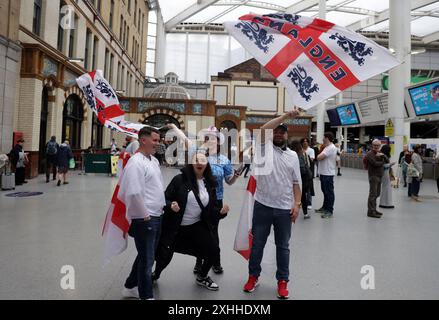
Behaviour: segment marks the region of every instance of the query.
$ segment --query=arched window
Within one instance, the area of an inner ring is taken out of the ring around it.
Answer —
[[[71,94],[67,99],[64,106],[63,115],[63,123],[62,142],[69,140],[72,149],[80,149],[81,141],[81,133],[82,121],[84,120],[83,113],[83,106],[80,98],[76,95]]]
[[[92,127],[91,146],[95,148],[95,149],[99,149],[102,148],[103,132],[103,126],[99,121],[99,120],[95,114],[94,112],[93,114]]]

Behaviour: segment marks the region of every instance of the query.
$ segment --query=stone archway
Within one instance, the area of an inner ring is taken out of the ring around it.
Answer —
[[[162,115],[169,116],[173,118],[178,122],[180,129],[184,131],[185,129],[185,123],[182,117],[177,113],[170,109],[164,108],[152,108],[148,110],[143,114],[141,119],[139,119],[139,122],[144,123],[149,118],[155,115]]]
[[[82,91],[77,85],[70,87],[66,90],[64,94],[65,100],[73,94],[78,96],[80,99],[82,103],[83,107],[83,117],[84,121],[87,121],[88,119],[88,115],[90,108]],[[64,102],[63,106],[65,103],[65,101]]]

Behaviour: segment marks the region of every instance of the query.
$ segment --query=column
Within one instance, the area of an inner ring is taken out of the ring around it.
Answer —
[[[402,150],[405,131],[404,116],[404,88],[409,84],[410,78],[410,67],[411,35],[410,36],[411,5],[410,0],[390,0],[389,16],[390,20],[389,41],[389,47],[395,51],[395,57],[403,63],[389,72],[389,119],[392,120],[394,128],[394,136],[389,138],[394,144],[394,148],[392,156],[393,160],[397,159],[399,154]]]
[[[323,142],[323,138],[325,125],[324,119],[325,111],[325,102],[323,102],[317,105],[317,134],[316,139],[317,137],[317,143],[321,143]],[[324,0],[319,0],[319,18],[322,19],[326,19],[326,1]]]
[[[155,77],[163,78],[165,74],[166,46],[166,39],[165,26],[161,12],[157,10],[157,26],[156,40],[155,71]]]

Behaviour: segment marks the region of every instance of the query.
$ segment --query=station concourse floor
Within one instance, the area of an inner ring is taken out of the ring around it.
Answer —
[[[407,198],[407,188],[394,189],[393,195],[396,208],[392,210],[381,209],[384,215],[381,219],[367,218],[368,183],[366,171],[342,168],[343,177],[336,177],[335,188],[336,198],[334,218],[325,220],[311,210],[312,219],[304,220],[302,213],[294,226],[291,244],[290,277],[290,299],[439,299],[439,197],[435,181],[427,180],[420,186],[423,202],[417,203]],[[122,299],[121,290],[132,265],[136,252],[132,238],[126,251],[102,268],[103,244],[101,232],[104,219],[117,179],[102,175],[81,175],[72,171],[69,185],[56,187],[54,181],[46,184],[43,176],[30,180],[27,185],[17,187],[16,191],[42,191],[44,195],[27,198],[11,198],[4,196],[11,191],[0,191],[0,299],[78,299],[115,300]],[[242,287],[247,278],[247,262],[232,249],[247,179],[240,178],[234,186],[225,186],[225,201],[232,209],[228,217],[220,222],[220,234],[224,275],[210,274],[220,287],[220,291],[212,292],[196,285],[192,271],[195,259],[177,253],[154,288],[156,299],[196,300],[211,299],[254,300],[261,299],[276,299],[276,280],[268,275],[262,274],[258,289],[252,294],[243,293]],[[363,290],[360,284],[363,276],[360,269],[366,265],[373,266],[375,273],[375,290]],[[60,285],[63,275],[60,270],[65,265],[74,266],[75,290],[63,290]],[[312,200],[315,209],[323,204],[320,184],[315,178],[316,197]],[[177,169],[163,169],[166,184],[177,173]]]

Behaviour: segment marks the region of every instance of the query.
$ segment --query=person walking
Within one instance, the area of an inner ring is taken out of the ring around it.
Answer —
[[[10,154],[12,166],[15,167],[15,185],[18,186],[28,183],[25,179],[25,169],[27,162],[28,164],[28,159],[26,154],[23,149],[24,139],[19,139],[14,147],[11,151]]]
[[[407,171],[407,175],[409,178],[409,186],[408,195],[414,200],[419,202],[421,201],[419,197],[420,185],[423,175],[423,162],[422,158],[420,154],[421,150],[421,147],[418,143],[413,149],[413,153],[411,158],[411,162],[408,167]]]
[[[59,149],[59,145],[56,141],[56,136],[52,136],[48,142],[46,144],[46,168],[45,173],[46,171],[46,183],[49,183],[50,179],[50,175],[52,172],[52,177],[54,182],[56,180],[57,168],[57,154]]]
[[[307,205],[307,210],[312,210],[312,199],[315,195],[314,183],[313,183],[315,168],[315,151],[314,149],[310,147],[310,142],[308,138],[304,138],[300,141],[304,151],[308,157],[310,161],[310,168],[312,175],[311,180],[309,184],[309,191],[307,197],[307,203],[303,204],[303,206]]]
[[[125,283],[122,293],[123,296],[129,298],[139,298],[143,300],[151,300],[154,298],[152,285],[152,269],[154,262],[156,248],[160,234],[161,222],[165,200],[163,178],[158,161],[153,155],[160,140],[160,134],[158,130],[150,127],[144,127],[138,132],[139,142],[139,147],[138,152],[129,159],[121,177],[119,193],[119,198],[126,204],[126,216],[130,223],[128,234],[134,238],[137,254],[130,273]]]
[[[298,109],[294,108],[293,110],[264,124],[261,128],[261,138],[262,144],[256,148],[261,148],[260,152],[255,152],[256,155],[265,155],[263,159],[256,160],[254,167],[256,183],[255,200],[253,212],[252,229],[251,227],[253,237],[249,262],[249,277],[242,290],[249,293],[255,291],[262,268],[261,264],[264,248],[272,226],[274,227],[274,235],[276,248],[277,266],[276,278],[277,282],[277,298],[282,299],[289,299],[289,293],[288,289],[290,256],[289,243],[291,236],[292,223],[295,223],[300,209],[302,197],[300,167],[297,153],[287,147],[288,128],[283,122],[289,118],[295,118],[300,114]],[[274,130],[272,139],[265,139],[268,130]]]
[[[197,274],[196,283],[214,292],[220,288],[208,275],[213,263],[218,259],[219,248],[214,235],[214,227],[219,219],[229,211],[229,207],[225,204],[223,208],[217,207],[215,186],[216,182],[205,154],[198,152],[193,155],[193,160],[182,169],[180,174],[173,178],[165,192],[166,205],[164,211],[161,234],[156,255],[156,265],[153,274],[153,280],[159,279],[162,272],[170,262],[175,252],[200,257],[203,261],[201,269]]]
[[[333,216],[335,199],[334,186],[334,180],[336,164],[337,150],[333,142],[334,140],[334,136],[332,132],[328,132],[324,134],[322,150],[317,157],[318,165],[318,170],[319,176],[321,183],[321,189],[323,193],[324,197],[324,201],[322,207],[315,212],[320,213],[322,218],[330,218]]]
[[[391,167],[395,165],[395,162],[391,163],[384,163],[384,170],[381,183],[381,193],[379,205],[380,208],[393,209],[394,207],[392,196],[392,188],[391,181],[396,178]],[[390,145],[383,145],[381,148],[381,152],[389,159],[391,158],[390,150],[391,152]]]
[[[366,155],[364,160],[366,164],[368,172],[369,182],[369,186],[368,209],[367,216],[375,218],[381,218],[382,214],[376,210],[376,199],[380,196],[381,190],[381,183],[382,177],[384,173],[384,165],[389,162],[389,159],[380,151],[381,147],[381,143],[379,139],[375,139],[372,143],[372,149]]]
[[[70,159],[74,158],[73,157],[73,154],[71,149],[69,145],[69,141],[67,139],[66,141],[60,145],[56,155],[57,155],[56,161],[57,165],[58,175],[58,179],[57,186],[61,186],[61,178],[64,185],[68,184],[67,177],[69,169]]]
[[[304,219],[308,219],[311,217],[308,213],[308,205],[307,207],[308,199],[307,199],[310,195],[310,186],[312,183],[312,172],[310,168],[310,159],[308,155],[304,151],[302,148],[302,144],[297,140],[291,141],[291,150],[297,153],[299,160],[302,185],[301,191],[302,193],[301,204],[302,202],[302,210],[304,215]]]

